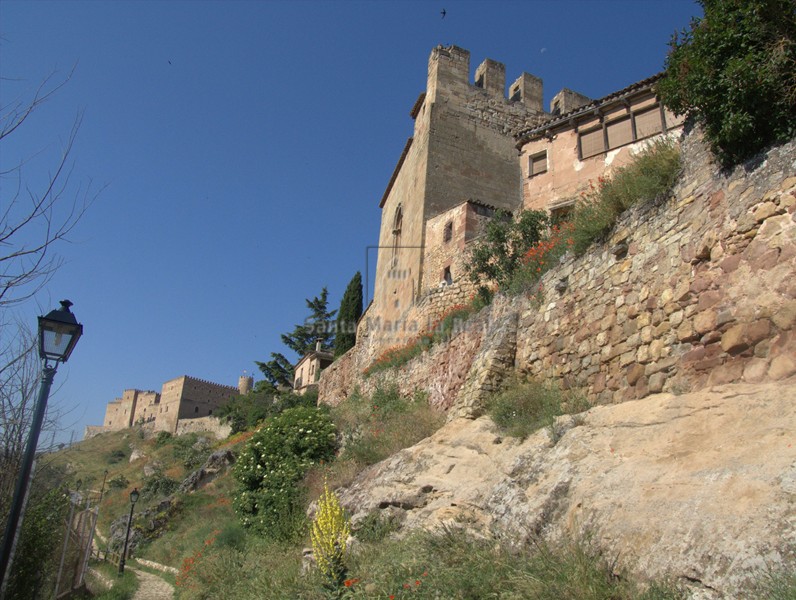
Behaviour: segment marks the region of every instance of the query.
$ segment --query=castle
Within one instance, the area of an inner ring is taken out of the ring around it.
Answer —
[[[512,212],[522,209],[543,209],[562,217],[573,208],[576,196],[592,181],[627,162],[650,138],[681,129],[682,120],[665,110],[656,99],[653,86],[658,76],[646,79],[596,101],[565,88],[553,97],[548,113],[543,108],[543,81],[525,72],[507,88],[504,64],[486,58],[476,69],[473,83],[469,82],[470,52],[455,46],[437,47],[432,50],[428,65],[427,87],[409,111],[415,125],[379,203],[382,212],[373,300],[359,324],[358,336],[371,359],[379,350],[402,343],[428,327],[450,307],[468,301],[476,287],[465,277],[466,247],[481,234],[485,223],[500,209]]]
[[[212,416],[215,411],[236,396],[246,394],[252,390],[253,378],[249,376],[239,377],[238,387],[223,385],[183,375],[165,382],[160,392],[129,389],[124,391],[122,397],[108,403],[102,427],[90,427],[86,437],[104,431],[113,431],[141,425],[160,431],[176,433],[181,422]]]

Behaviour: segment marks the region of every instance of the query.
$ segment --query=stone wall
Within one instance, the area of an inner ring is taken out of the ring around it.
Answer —
[[[719,173],[698,133],[689,133],[682,142],[684,171],[671,200],[631,208],[620,220],[609,241],[580,258],[569,257],[542,279],[542,302],[526,298],[498,299],[447,345],[435,346],[403,367],[364,378],[362,372],[373,358],[357,346],[326,370],[321,378],[320,401],[336,404],[357,386],[367,392],[379,384],[396,383],[406,395],[418,388],[427,391],[433,404],[461,416],[477,416],[484,398],[507,376],[515,372],[560,380],[564,385],[583,388],[593,403],[617,402],[661,391],[681,392],[727,382],[780,380],[796,373],[796,204],[796,141],[773,149],[760,160],[735,169],[732,173]]]
[[[796,201],[796,143],[772,149],[761,163],[738,168],[730,175],[719,174],[699,136],[691,133],[681,144],[685,169],[674,199],[664,204],[639,206],[624,215],[609,242],[579,259],[571,259],[546,278],[544,304],[526,308],[520,318],[516,366],[522,372],[562,379],[568,384],[586,388],[592,401],[614,402],[662,391],[678,392],[722,383],[784,378],[796,372],[796,340],[792,333],[796,312],[796,225],[793,220]],[[560,295],[552,285],[565,278],[568,288]]]
[[[213,434],[219,440],[228,438],[231,433],[231,425],[222,422],[217,418],[208,416],[194,419],[180,419],[177,423],[175,435],[179,436],[188,433],[197,432],[205,432]]]

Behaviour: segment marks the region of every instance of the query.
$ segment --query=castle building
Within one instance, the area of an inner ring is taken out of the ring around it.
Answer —
[[[470,53],[460,47],[440,47],[433,49],[428,65],[427,87],[410,111],[414,124],[413,135],[407,142],[380,202],[382,214],[373,303],[367,313],[370,335],[396,343],[423,325],[407,322],[409,311],[425,292],[462,280],[462,266],[458,260],[464,243],[477,236],[479,223],[498,209],[514,211],[521,205],[519,181],[521,176],[515,143],[510,133],[530,123],[537,123],[546,116],[542,106],[542,81],[524,72],[509,88],[509,97],[505,95],[505,66],[488,58],[476,70],[474,83],[469,83]]]
[[[552,98],[548,113],[543,108],[543,81],[525,72],[506,89],[505,66],[488,58],[475,69],[474,80],[470,80],[470,53],[462,48],[439,46],[433,49],[428,62],[427,86],[410,111],[414,134],[408,139],[379,204],[382,211],[373,298],[358,326],[355,364],[364,369],[381,351],[405,343],[432,326],[451,307],[470,301],[477,287],[466,278],[467,247],[481,235],[485,225],[498,210],[538,209],[564,217],[581,194],[602,177],[625,164],[654,138],[681,131],[683,121],[664,109],[655,95],[654,85],[660,75],[651,77],[597,100],[565,88]]]
[[[185,420],[212,416],[215,411],[235,397],[250,392],[253,378],[244,376],[240,378],[238,387],[223,385],[183,375],[164,383],[160,393],[133,389],[124,390],[122,397],[108,403],[103,424],[102,431],[112,431],[127,428],[137,425],[149,426],[158,431],[176,432],[178,423]]]

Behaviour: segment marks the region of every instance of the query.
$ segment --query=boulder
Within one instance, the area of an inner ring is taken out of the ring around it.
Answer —
[[[361,473],[351,485],[339,491],[342,504],[351,512],[355,523],[373,511],[386,511],[399,517],[403,531],[461,523],[475,531],[496,533],[520,543],[539,537],[549,540],[587,537],[626,570],[642,578],[674,577],[685,583],[701,598],[744,597],[743,589],[760,578],[767,569],[782,569],[796,562],[796,445],[792,436],[796,428],[796,380],[775,383],[723,385],[680,396],[662,393],[615,405],[594,407],[582,415],[561,417],[557,424],[558,441],[546,428],[521,441],[503,436],[488,417],[452,420],[432,436]]]

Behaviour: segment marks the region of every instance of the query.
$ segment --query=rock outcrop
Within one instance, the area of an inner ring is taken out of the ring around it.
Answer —
[[[432,436],[363,472],[351,486],[340,491],[342,503],[352,512],[355,522],[375,510],[399,516],[403,530],[454,523],[520,543],[538,536],[550,540],[588,536],[609,556],[618,558],[618,565],[642,577],[675,577],[687,583],[699,598],[743,597],[742,590],[767,570],[796,564],[796,380],[775,383],[723,385],[684,395],[659,394],[615,405],[597,406],[578,416],[560,417],[557,443],[544,428],[523,441],[504,437],[488,417],[452,420]]]

